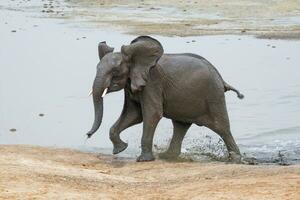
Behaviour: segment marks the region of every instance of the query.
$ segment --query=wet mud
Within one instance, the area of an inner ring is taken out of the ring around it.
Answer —
[[[156,0],[142,1],[124,0],[126,1],[71,0],[66,2],[63,6],[57,1],[50,1],[49,5],[53,14],[52,17],[65,18],[72,22],[78,22],[89,27],[96,27],[101,29],[109,27],[112,29],[136,35],[145,34],[149,34],[169,36],[223,35],[227,34],[244,35],[254,35],[259,38],[300,39],[300,4],[298,0],[278,1],[258,1],[250,1],[232,0],[224,2],[219,0],[207,1],[186,1],[174,0],[160,1]]]

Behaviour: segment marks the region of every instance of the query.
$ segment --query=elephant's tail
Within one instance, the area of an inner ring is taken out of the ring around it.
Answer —
[[[224,81],[223,80],[224,84],[224,92],[229,91],[229,90],[233,91],[238,95],[236,96],[240,99],[243,99],[244,97],[245,96],[236,89],[230,85],[228,84]]]

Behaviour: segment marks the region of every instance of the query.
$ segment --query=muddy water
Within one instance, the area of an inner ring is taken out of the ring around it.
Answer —
[[[93,121],[93,113],[92,100],[88,95],[95,73],[96,65],[98,61],[97,52],[97,42],[105,40],[118,51],[122,44],[127,44],[135,37],[102,29],[84,29],[77,25],[71,24],[62,24],[61,20],[40,18],[40,14],[28,11],[17,11],[1,5],[0,20],[0,144],[31,144],[47,146],[70,147],[84,150],[111,153],[112,145],[108,136],[109,128],[117,119],[122,110],[123,100],[123,91],[107,95],[104,104],[104,119],[101,127],[91,140],[86,141],[85,133],[90,129]],[[182,37],[168,37],[154,36],[162,42],[167,53],[190,52],[200,54],[214,64],[227,82],[241,90],[247,97],[242,101],[237,98],[234,93],[226,93],[228,109],[231,122],[231,129],[238,144],[247,157],[254,157],[260,162],[282,162],[295,163],[300,162],[300,68],[300,45],[300,41],[260,40],[251,37],[231,36]],[[184,140],[183,151],[186,156],[203,159],[202,154],[220,156],[224,155],[224,147],[215,133],[203,127],[192,126]],[[136,157],[140,152],[141,124],[122,132],[122,139],[129,143],[129,147],[121,156]],[[155,149],[166,147],[172,134],[172,126],[170,120],[164,119],[159,124],[155,136]]]

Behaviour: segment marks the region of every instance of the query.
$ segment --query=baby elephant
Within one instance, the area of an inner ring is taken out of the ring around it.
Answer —
[[[114,49],[108,46],[105,42],[101,42],[98,47],[99,57],[100,61],[97,66],[97,71],[92,90],[95,114],[95,118],[92,128],[87,134],[89,138],[96,132],[102,122],[103,110],[103,98],[105,94],[123,89],[125,98],[122,112],[119,118],[110,129],[110,138],[113,144],[113,154],[117,154],[126,149],[128,145],[120,139],[120,133],[127,128],[136,124],[143,122],[143,133],[141,141],[141,154],[136,161],[151,161],[155,159],[152,150],[154,133],[157,125],[161,118],[164,117],[171,119],[174,127],[173,137],[168,150],[159,156],[163,158],[174,158],[178,157],[181,151],[182,141],[188,129],[193,123],[199,126],[204,126],[214,131],[222,138],[226,145],[229,155],[229,159],[234,162],[239,162],[241,158],[239,149],[235,142],[230,130],[230,126],[226,106],[224,92],[231,90],[237,93],[237,95],[241,100],[244,96],[237,90],[225,82],[217,70],[212,64],[202,57],[198,55],[189,53],[171,54],[164,54],[163,48],[159,41],[149,36],[140,36],[133,40],[130,45],[123,45],[120,52],[113,52]]]

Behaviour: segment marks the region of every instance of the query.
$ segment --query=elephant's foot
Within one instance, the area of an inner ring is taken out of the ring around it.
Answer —
[[[161,159],[172,160],[176,160],[178,157],[180,153],[181,152],[177,153],[179,152],[171,152],[167,150],[167,151],[160,153],[159,154],[159,158]]]
[[[152,153],[152,152],[148,153],[143,153],[138,157],[136,161],[139,162],[144,162],[151,161],[155,160],[155,158]]]
[[[238,164],[242,163],[241,160],[241,155],[238,153],[232,151],[230,152],[229,153],[229,162]]]
[[[125,150],[128,146],[128,144],[122,141],[116,144],[114,144],[113,153],[113,154],[117,154]]]

